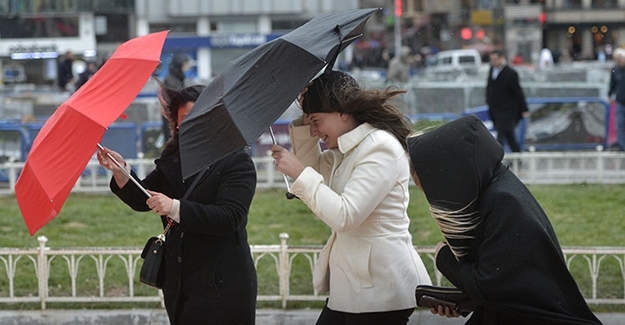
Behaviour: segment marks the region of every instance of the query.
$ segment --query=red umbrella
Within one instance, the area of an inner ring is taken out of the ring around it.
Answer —
[[[90,159],[108,126],[115,121],[132,102],[143,87],[159,63],[161,51],[168,32],[164,31],[136,38],[123,43],[92,78],[66,101],[60,105],[38,133],[28,157],[15,186],[16,197],[23,217],[31,236],[48,222],[57,216],[76,182]]]

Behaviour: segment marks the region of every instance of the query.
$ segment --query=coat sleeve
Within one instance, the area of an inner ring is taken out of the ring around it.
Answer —
[[[490,100],[490,96],[489,94],[491,86],[492,86],[491,82],[492,70],[492,66],[489,70],[486,81],[485,93],[485,101],[488,106],[490,106],[491,105]]]
[[[289,126],[289,132],[291,140],[293,152],[297,157],[305,166],[309,166],[318,171],[325,178],[329,177],[333,163],[333,155],[326,152],[322,152],[319,142],[319,137],[310,137],[310,125],[301,125],[301,118],[293,121]]]
[[[221,167],[213,171],[210,178],[201,181],[193,191],[188,200],[180,200],[180,227],[182,231],[208,234],[217,236],[231,234],[246,225],[249,209],[256,189],[256,172],[254,164],[251,158],[245,151],[242,150],[225,158],[219,163]],[[214,200],[201,196],[206,195],[206,191],[215,193]],[[212,177],[216,172],[220,175]]]
[[[610,97],[615,93],[616,85],[615,72],[616,74],[616,72],[614,67],[611,71],[609,86],[608,93],[608,97]]]
[[[398,156],[397,149],[398,145],[394,145],[381,141],[370,147],[363,153],[351,172],[349,179],[341,193],[336,192],[324,182],[324,177],[313,169],[308,166],[293,183],[291,190],[297,196],[325,223],[337,232],[346,232],[358,227],[374,210],[387,195],[398,179],[398,174],[402,167],[401,160],[405,156]]]
[[[523,113],[528,111],[528,108],[525,96],[520,84],[518,73],[511,68],[510,69],[511,74],[510,79],[510,84],[511,90],[514,96],[517,100],[518,118],[520,119]]]
[[[507,283],[517,283],[515,279],[520,271],[513,264],[522,264],[523,259],[516,255],[522,248],[523,242],[513,243],[514,237],[519,235],[514,233],[520,226],[512,222],[515,214],[516,201],[512,199],[503,199],[496,204],[501,207],[495,215],[492,210],[487,214],[482,214],[481,237],[478,241],[477,258],[475,262],[458,262],[448,248],[439,252],[436,263],[438,268],[452,283],[472,297],[476,302],[484,304],[487,300],[493,300],[495,296],[508,292],[511,288],[503,285]],[[508,213],[511,217],[505,217]]]
[[[121,199],[125,203],[135,211],[148,211],[151,209],[146,205],[147,196],[135,183],[130,180],[121,188],[119,188],[114,178],[111,177],[110,186],[111,191]],[[159,185],[162,181],[160,172],[157,170],[152,171],[144,180],[140,180],[133,170],[130,175],[141,184],[145,189],[160,189]]]
[[[483,203],[488,207],[481,209],[482,219],[477,244],[477,256],[473,262],[458,262],[449,251],[437,256],[436,266],[447,278],[479,303],[486,304],[495,302],[500,303],[527,300],[528,305],[532,303],[532,295],[542,290],[547,293],[552,285],[554,292],[558,290],[559,278],[554,277],[555,270],[567,272],[561,250],[551,226],[539,205],[527,191],[522,195],[512,192],[504,192]]]

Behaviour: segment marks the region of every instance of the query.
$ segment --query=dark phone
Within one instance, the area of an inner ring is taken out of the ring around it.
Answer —
[[[456,310],[457,310],[457,304],[453,302],[436,298],[427,295],[423,295],[420,300],[418,304],[421,308],[422,307],[438,308],[439,305],[441,305],[444,307],[449,307],[451,311]]]

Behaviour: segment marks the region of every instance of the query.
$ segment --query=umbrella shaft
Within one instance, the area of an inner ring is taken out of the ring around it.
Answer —
[[[272,141],[273,144],[276,144],[276,142],[273,130],[271,126],[269,128],[270,134]],[[290,185],[287,177],[284,173],[283,175],[286,186],[288,192],[290,192]]]
[[[107,152],[107,157],[111,159],[121,170],[134,184],[138,186],[141,191],[149,197],[151,197],[151,196],[143,186],[125,169],[125,167],[120,164],[111,154]],[[99,143],[97,144],[100,150],[104,150],[104,148]]]

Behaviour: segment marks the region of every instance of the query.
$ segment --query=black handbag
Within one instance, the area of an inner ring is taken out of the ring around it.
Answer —
[[[164,265],[163,267],[165,253],[164,238],[165,232],[157,237],[149,238],[140,256],[144,259],[140,272],[140,282],[156,288],[161,289],[164,282]],[[169,223],[168,225],[167,230],[169,229]]]
[[[415,294],[418,307],[432,308],[436,308],[440,305],[447,306],[461,314],[462,316],[466,316],[475,309],[475,303],[468,295],[459,289],[450,287],[441,287],[424,285],[420,285],[416,287]]]
[[[170,228],[174,225],[174,221],[168,218],[167,219],[167,224],[162,233],[155,237],[149,238],[140,256],[144,259],[140,272],[139,278],[141,283],[160,289],[162,288],[165,281],[165,238]],[[208,169],[204,169],[195,179],[184,195],[182,199],[186,199],[201,178]]]

